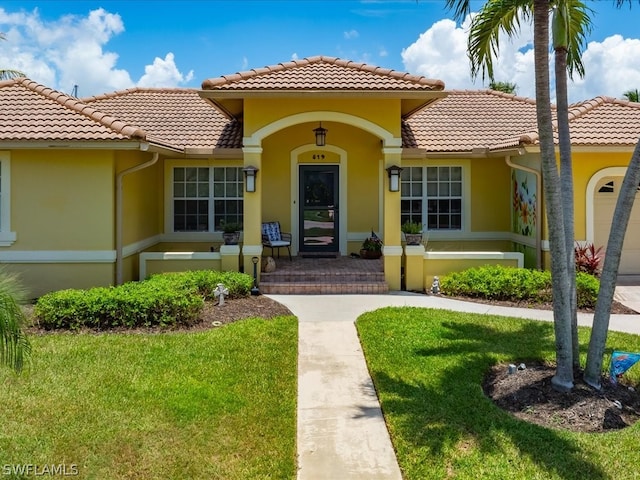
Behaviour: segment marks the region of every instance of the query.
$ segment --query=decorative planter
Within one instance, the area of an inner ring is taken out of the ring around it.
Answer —
[[[226,245],[238,245],[240,236],[240,231],[235,231],[237,232],[223,233],[223,238],[225,246]]]
[[[382,256],[382,252],[377,250],[371,250],[361,249],[360,252],[360,257],[366,259],[377,259],[381,257]]]
[[[422,234],[420,233],[415,234],[409,233],[405,233],[405,236],[406,244],[410,246],[416,246],[421,244],[422,242]]]

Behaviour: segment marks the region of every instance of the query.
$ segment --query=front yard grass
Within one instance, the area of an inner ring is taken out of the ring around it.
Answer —
[[[249,319],[198,333],[123,334],[77,334],[61,333],[32,336],[33,361],[28,371],[19,377],[7,370],[0,371],[0,467],[27,465],[43,466],[65,464],[69,473],[72,464],[77,466],[78,478],[113,479],[230,479],[295,478],[297,320],[293,317],[278,317],[272,320]]]
[[[640,424],[610,433],[584,434],[544,428],[519,420],[497,407],[482,392],[483,377],[492,365],[499,363],[521,363],[539,359],[553,362],[555,358],[552,324],[502,317],[405,307],[383,309],[365,314],[358,319],[357,326],[370,372],[374,381],[404,478],[408,480],[437,479],[580,479],[639,478],[640,452]],[[640,352],[640,336],[610,332],[608,346],[627,351]],[[640,367],[636,366],[624,375],[635,385],[640,381]],[[581,328],[580,336],[583,365],[589,331]]]

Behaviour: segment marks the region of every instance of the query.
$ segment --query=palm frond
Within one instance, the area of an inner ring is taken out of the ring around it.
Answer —
[[[483,80],[487,76],[493,81],[493,63],[499,52],[499,39],[501,31],[511,39],[519,33],[521,19],[526,20],[531,19],[532,11],[530,1],[516,0],[489,0],[482,8],[472,21],[468,41],[468,54],[471,64],[471,73],[474,79],[481,71]]]
[[[12,368],[17,372],[21,372],[26,361],[30,357],[31,349],[29,340],[23,330],[26,320],[20,304],[26,297],[26,292],[21,285],[16,276],[0,269],[0,365],[6,365]]]
[[[0,80],[8,80],[17,78],[26,77],[25,73],[22,72],[18,70],[10,69],[0,69]]]
[[[584,77],[585,72],[581,57],[586,47],[587,37],[592,29],[592,22],[591,15],[594,11],[588,7],[580,0],[565,0],[558,3],[559,7],[565,9],[566,25],[567,67],[569,78],[573,79],[574,72],[578,74],[580,77]]]
[[[469,15],[470,11],[470,0],[446,0],[445,8],[449,11],[453,11],[453,15],[455,20],[462,21]]]

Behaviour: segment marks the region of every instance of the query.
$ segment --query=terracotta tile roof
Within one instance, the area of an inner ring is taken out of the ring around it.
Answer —
[[[600,97],[569,105],[569,115],[571,142],[573,146],[633,146],[640,140],[640,104],[610,97]],[[535,144],[539,142],[537,127],[521,137],[525,142]],[[554,118],[554,139],[557,145],[557,122]]]
[[[570,126],[572,145],[609,145],[628,146],[635,145],[640,138],[640,103],[636,103],[609,97],[595,97],[597,98],[571,106],[569,112]]]
[[[242,72],[230,75],[205,80],[202,84],[203,90],[261,90],[265,91],[318,90],[409,91],[438,91],[444,89],[444,84],[441,80],[428,79],[424,77],[333,57],[316,56]]]
[[[0,141],[32,140],[59,141],[75,140],[79,141],[134,140],[144,140],[146,135],[143,130],[128,124],[85,104],[79,100],[25,78],[16,79],[0,82]]]
[[[230,121],[211,105],[201,98],[195,89],[165,88],[134,88],[82,99],[86,103],[110,112],[125,121],[138,126],[148,132],[148,140],[177,148],[240,148],[242,144],[242,123],[235,121]]]
[[[465,91],[449,91],[448,96],[412,116],[404,121],[402,131],[404,148],[423,148],[430,152],[466,152],[476,149],[497,149],[519,146],[523,132],[536,131],[536,112],[534,100],[491,90]]]

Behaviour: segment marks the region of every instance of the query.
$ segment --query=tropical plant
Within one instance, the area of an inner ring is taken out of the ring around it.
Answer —
[[[585,382],[597,389],[601,388],[601,375],[604,355],[608,332],[611,309],[618,273],[623,243],[640,178],[640,139],[637,143],[631,158],[618,196],[606,249],[604,262],[600,280],[600,286],[589,344],[584,374]],[[632,0],[615,0],[615,5],[618,9],[627,2],[631,7]]]
[[[422,233],[422,224],[418,222],[407,221],[403,223],[401,227],[401,231],[406,234],[418,234]]]
[[[514,83],[503,81],[495,81],[491,80],[489,84],[490,89],[498,91],[509,94],[517,94],[517,85]]]
[[[233,233],[238,232],[242,230],[242,225],[241,223],[233,222],[227,222],[223,219],[220,223],[220,227],[224,233]]]
[[[568,254],[568,238],[573,249],[573,186],[564,188],[571,180],[570,140],[568,134],[568,112],[562,131],[563,143],[560,175],[556,165],[550,97],[548,56],[549,46],[548,32],[549,11],[554,8],[554,49],[560,58],[556,58],[557,96],[565,95],[562,105],[567,106],[566,71],[584,73],[580,58],[580,53],[589,25],[588,9],[578,0],[488,0],[472,21],[469,35],[468,48],[472,75],[476,76],[481,72],[493,79],[493,61],[499,49],[499,36],[502,31],[510,37],[518,33],[521,19],[528,20],[533,19],[536,98],[536,108],[544,192],[546,201],[550,248],[552,257],[551,268],[554,287],[554,327],[556,336],[557,370],[552,382],[559,391],[573,388],[573,370],[577,347],[577,322],[573,326],[572,313],[575,308],[575,282],[573,256]],[[457,17],[462,20],[470,11],[469,0],[447,0],[447,6],[455,11]],[[570,214],[571,219],[568,225],[565,220]],[[560,124],[565,118],[559,118]]]
[[[0,269],[0,364],[13,368],[17,373],[21,372],[31,353],[30,343],[24,331],[26,320],[21,304],[25,298],[25,293],[24,289],[16,276]]]
[[[623,95],[627,99],[632,102],[640,102],[640,92],[637,88],[635,89],[626,91]]]
[[[576,272],[583,272],[597,277],[600,275],[603,258],[602,251],[604,247],[595,247],[595,245],[591,243],[585,244],[579,244],[577,241],[574,250]]]
[[[501,30],[511,37],[518,29],[521,16],[526,19],[533,17],[536,96],[536,107],[544,191],[546,201],[552,276],[554,287],[554,329],[556,336],[556,350],[557,370],[552,382],[558,390],[572,389],[573,373],[571,366],[578,365],[576,290],[573,282],[574,256],[569,253],[573,247],[573,189],[570,154],[566,77],[567,69],[570,75],[575,71],[582,76],[584,71],[580,58],[586,35],[590,27],[589,11],[580,0],[489,0],[472,22],[469,39],[469,51],[473,76],[481,70],[493,78],[492,57],[498,53],[498,35]],[[602,362],[611,307],[624,235],[640,175],[640,141],[629,164],[616,209],[610,235],[608,244],[598,300],[602,307],[596,311],[585,373],[585,382],[599,388]],[[561,162],[559,177],[555,161],[552,118],[550,106],[548,57],[548,26],[550,8],[554,13],[554,41],[556,77],[556,94],[558,101],[558,132]],[[470,12],[470,0],[447,0],[447,7],[455,12],[456,19],[464,19]],[[615,0],[616,7],[620,7],[631,0]]]
[[[365,239],[362,245],[361,249],[370,252],[382,252],[383,243],[379,237],[372,231],[370,236]]]

